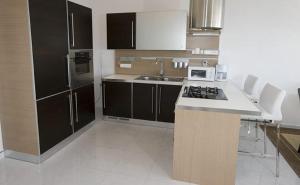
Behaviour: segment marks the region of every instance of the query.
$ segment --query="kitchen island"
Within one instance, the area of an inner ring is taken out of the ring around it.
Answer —
[[[236,165],[238,150],[240,123],[240,115],[261,115],[259,109],[248,100],[241,90],[229,82],[200,82],[186,81],[183,87],[176,104],[175,115],[174,144],[173,173],[173,179],[204,185],[235,185]],[[228,100],[220,100],[182,97],[186,87],[190,86],[215,87],[222,89]]]

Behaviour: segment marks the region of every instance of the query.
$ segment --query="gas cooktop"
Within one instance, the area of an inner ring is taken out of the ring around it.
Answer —
[[[210,87],[192,86],[188,86],[190,87],[185,87],[183,95],[182,95],[183,97],[194,98],[210,99],[217,100],[228,100],[222,89],[220,89],[216,87]]]

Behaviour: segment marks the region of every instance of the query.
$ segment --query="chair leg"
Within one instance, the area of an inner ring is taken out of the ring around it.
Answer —
[[[258,130],[259,124],[258,126],[258,121],[256,120],[255,130],[255,134],[256,142],[259,141],[258,134]]]
[[[264,155],[268,154],[267,153],[267,123],[268,122],[264,121]]]
[[[277,130],[276,128],[277,133],[277,137],[276,150],[276,177],[279,177],[279,172],[280,170],[279,171],[280,164],[279,166],[280,159],[279,161],[280,155],[279,149],[280,137],[280,123],[277,123]]]
[[[251,132],[251,128],[250,121],[248,121],[248,134],[249,136]]]

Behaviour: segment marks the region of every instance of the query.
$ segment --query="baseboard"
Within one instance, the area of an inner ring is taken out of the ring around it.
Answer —
[[[170,128],[170,129],[174,128],[174,123],[161,122],[155,121],[151,121],[143,120],[133,119],[123,118],[107,116],[103,116],[103,120],[108,121],[112,121],[121,123],[130,124],[140,125],[147,126],[157,127],[164,128]]]
[[[283,128],[297,129],[300,129],[300,125],[296,125],[291,123],[281,123],[280,127],[281,126]]]
[[[43,154],[41,155],[34,155],[23,153],[18,152],[10,150],[5,150],[4,153],[4,157],[18,160],[32,163],[37,164],[41,163],[57,153],[59,151],[65,147],[84,133],[95,124],[95,121],[92,122],[81,129],[75,133],[58,144]]]
[[[0,159],[4,158],[4,151],[0,151]]]

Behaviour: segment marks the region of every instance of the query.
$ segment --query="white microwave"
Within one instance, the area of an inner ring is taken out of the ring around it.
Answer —
[[[207,67],[193,66],[189,66],[188,71],[188,80],[201,81],[214,81],[215,79],[215,68],[213,67]]]

